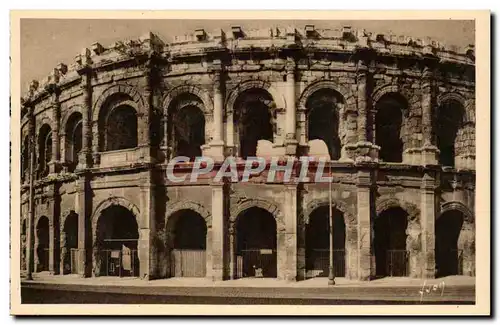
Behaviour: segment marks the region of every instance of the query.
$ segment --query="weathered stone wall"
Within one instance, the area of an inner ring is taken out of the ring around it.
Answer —
[[[305,225],[313,209],[328,203],[328,184],[267,182],[267,170],[244,184],[213,184],[209,177],[201,177],[196,184],[171,184],[165,180],[166,165],[173,152],[170,126],[172,114],[183,107],[193,105],[200,109],[205,119],[203,154],[219,160],[229,155],[239,156],[240,132],[237,122],[245,92],[258,90],[271,115],[274,135],[265,152],[271,156],[301,156],[317,149],[310,147],[308,135],[309,99],[321,89],[334,94],[341,151],[339,162],[333,163],[333,205],[344,214],[346,229],[346,274],[348,278],[369,279],[374,271],[370,224],[384,209],[399,206],[408,213],[407,248],[410,253],[410,277],[432,277],[434,268],[434,223],[442,211],[459,208],[468,218],[459,244],[466,252],[465,273],[473,275],[475,154],[474,49],[447,47],[434,41],[375,34],[344,28],[340,30],[319,30],[308,24],[304,29],[280,28],[246,31],[236,26],[229,31],[208,32],[201,30],[176,38],[168,45],[152,33],[136,41],[118,42],[106,48],[97,42],[82,52],[70,66],[59,64],[44,81],[32,81],[28,94],[22,98],[21,138],[34,138],[36,158],[41,149],[39,138],[42,127],[49,126],[52,133],[52,157],[46,178],[35,170],[33,228],[41,215],[50,219],[51,271],[57,274],[60,228],[70,211],[76,212],[81,227],[79,237],[80,274],[87,277],[96,266],[92,251],[94,219],[102,207],[122,203],[135,211],[140,231],[141,276],[150,279],[168,276],[167,221],[172,212],[184,209],[195,210],[207,222],[207,276],[218,279],[234,277],[234,224],[238,214],[246,208],[257,206],[268,210],[276,219],[278,242],[278,277],[293,280],[305,277]],[[378,104],[390,96],[401,100],[402,118],[399,135],[403,144],[402,162],[380,162],[376,131]],[[105,152],[106,113],[121,105],[132,107],[137,115],[137,147]],[[450,169],[439,165],[436,121],[442,105],[452,101],[465,111],[455,141],[455,166]],[[72,114],[82,115],[82,148],[77,161],[69,162],[66,153]],[[27,176],[22,188],[22,218],[30,218]],[[69,170],[70,162],[77,166],[75,170]]]

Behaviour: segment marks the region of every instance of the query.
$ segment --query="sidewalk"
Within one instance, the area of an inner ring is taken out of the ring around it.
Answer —
[[[33,280],[28,281],[22,278],[22,283],[68,284],[76,285],[144,287],[241,287],[268,288],[321,288],[328,287],[328,278],[315,278],[294,282],[269,278],[246,278],[234,280],[218,281],[213,281],[209,278],[177,278],[161,279],[148,281],[137,278],[100,277],[90,278],[81,278],[77,275],[51,275],[47,273],[41,273],[37,274],[33,274]],[[335,287],[417,287],[437,285],[443,284],[447,287],[466,286],[471,287],[475,287],[475,277],[461,276],[450,276],[437,279],[418,279],[402,277],[390,277],[369,281],[350,280],[343,278],[335,278]]]

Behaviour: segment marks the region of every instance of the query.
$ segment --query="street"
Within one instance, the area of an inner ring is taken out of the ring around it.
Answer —
[[[285,288],[245,287],[174,287],[102,286],[70,284],[24,283],[21,287],[21,302],[29,304],[222,304],[254,304],[289,305],[344,305],[363,304],[367,305],[384,304],[474,304],[475,298],[475,290],[473,286],[457,286],[448,288],[443,292],[423,292],[416,286],[382,287],[360,287],[340,286],[332,288]]]

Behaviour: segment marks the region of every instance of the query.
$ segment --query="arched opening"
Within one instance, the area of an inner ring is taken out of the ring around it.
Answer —
[[[137,115],[135,109],[128,105],[121,105],[112,109],[110,113],[108,114],[105,125],[106,134],[105,141],[105,145],[106,151],[120,150],[133,148],[137,147],[138,140],[137,133]]]
[[[403,162],[403,157],[404,144],[403,137],[403,118],[408,106],[406,100],[401,95],[391,93],[383,96],[376,104],[375,130],[376,144],[380,146],[379,157],[383,162]]]
[[[102,212],[97,225],[97,247],[99,254],[99,260],[100,266],[98,275],[105,276],[118,276],[122,277],[127,276],[139,276],[138,243],[139,235],[137,222],[133,213],[124,207],[117,205],[113,205]]]
[[[439,158],[440,164],[444,166],[453,167],[455,166],[455,157],[457,154],[457,138],[460,130],[463,126],[464,108],[460,103],[454,100],[449,100],[442,103],[438,109],[438,115],[435,128],[437,140],[437,146],[440,151]]]
[[[457,210],[450,210],[445,212],[436,220],[435,229],[436,242],[435,243],[436,272],[436,276],[440,277],[452,275],[461,275],[462,271],[462,251],[458,247],[458,240],[464,220],[463,213]]]
[[[49,220],[45,215],[39,218],[36,228],[37,244],[36,246],[37,262],[36,268],[37,272],[48,271],[49,269],[49,233],[50,229]]]
[[[329,206],[321,206],[313,211],[309,217],[309,222],[306,227],[306,277],[327,277],[329,274],[330,252],[330,231],[329,210]],[[334,232],[333,239],[333,251],[334,249],[333,259],[334,273],[335,277],[345,277],[345,226],[344,217],[342,212],[334,208],[332,217],[334,221],[333,228]]]
[[[63,250],[63,254],[62,258],[63,268],[62,270],[63,274],[78,274],[78,215],[72,211],[66,218],[63,229],[63,235],[64,241],[62,246]]]
[[[51,129],[49,125],[45,124],[41,128],[39,132],[38,143],[39,150],[38,173],[37,173],[39,177],[46,177],[49,173],[49,163],[52,158],[52,133]]]
[[[189,157],[193,162],[196,157],[203,155],[201,148],[205,143],[205,118],[203,112],[203,102],[196,96],[192,94],[186,93],[177,97],[170,105],[168,109],[167,124],[167,130],[169,137],[169,146],[172,150],[174,156],[184,156]]]
[[[169,219],[167,224],[168,240],[167,247],[169,247],[170,269],[170,275],[173,277],[206,277],[206,253],[207,227],[204,218],[196,212],[192,210],[181,210],[173,214]]]
[[[80,112],[76,112],[72,114],[67,123],[65,132],[66,136],[65,151],[66,158],[65,156],[67,166],[69,172],[73,172],[78,164],[78,155],[82,148],[82,116]]]
[[[237,219],[236,230],[237,234],[236,249],[236,275],[238,278],[245,277],[277,277],[277,259],[276,255],[277,243],[277,231],[276,222],[273,215],[265,209],[256,207],[252,207],[240,213]]]
[[[235,116],[234,123],[236,124],[237,134],[239,138],[239,154],[244,160],[248,157],[255,157],[257,153],[257,145],[259,140],[267,140],[273,143],[274,137],[274,120],[273,113],[274,103],[270,94],[266,90],[254,88],[243,92],[238,97],[234,104],[235,110]]]
[[[307,99],[306,106],[308,114],[308,125],[307,132],[309,141],[318,139],[324,141],[328,149],[331,160],[339,160],[341,153],[341,143],[339,133],[339,105],[343,104],[343,97],[338,93],[329,89],[322,89],[317,91]]]
[[[396,207],[385,210],[379,214],[374,222],[374,247],[376,266],[376,277],[395,276],[408,276],[408,255],[406,247],[406,237],[407,221],[408,215],[406,211],[399,207]]]

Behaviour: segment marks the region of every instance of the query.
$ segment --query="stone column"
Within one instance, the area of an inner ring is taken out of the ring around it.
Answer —
[[[49,273],[52,275],[56,274],[55,264],[55,257],[56,259],[55,250],[55,242],[56,238],[55,233],[55,220],[56,216],[52,215],[50,219],[49,228],[49,263],[48,261],[49,267]],[[51,210],[54,211],[54,209]]]
[[[49,172],[52,174],[58,173],[60,168],[60,140],[59,136],[60,122],[60,110],[59,95],[59,91],[54,84],[51,90],[52,120],[52,158],[49,164]]]
[[[88,175],[84,174],[77,179],[77,192],[75,206],[78,216],[78,275],[81,277],[88,277],[90,273],[89,266],[89,260],[87,257],[89,243],[90,245],[95,243],[90,243],[89,232],[92,231],[90,227],[91,209],[91,200],[92,196],[90,192],[90,187]]]
[[[80,86],[83,92],[82,101],[82,106],[83,110],[82,115],[82,147],[79,156],[77,169],[86,169],[92,166],[92,145],[94,145],[94,152],[96,156],[99,150],[98,143],[99,141],[97,132],[95,138],[93,139],[93,143],[91,143],[92,135],[91,117],[92,97],[91,74],[90,65],[84,65],[77,71],[81,76],[81,82]],[[95,156],[94,161],[97,165],[99,162],[99,157]],[[85,62],[80,61],[82,65]]]
[[[232,108],[227,107],[226,118],[226,151],[227,149],[226,155],[229,156],[234,155],[232,156],[237,156],[237,153],[235,152],[234,133],[234,112]]]
[[[436,196],[435,192],[436,184],[434,175],[427,171],[422,178],[421,189],[421,205],[420,209],[421,213],[420,217],[421,235],[421,244],[422,264],[421,266],[423,278],[435,278],[435,229],[436,207]]]
[[[155,186],[152,175],[153,171],[148,170],[141,173],[140,196],[140,213],[138,226],[139,226],[138,256],[139,258],[139,277],[145,280],[150,280],[158,277],[157,266],[157,248],[154,241],[154,237],[156,234],[156,215],[155,192]]]
[[[422,115],[422,138],[421,159],[420,163],[423,165],[434,165],[438,163],[438,148],[433,144],[432,135],[432,106],[434,102],[434,76],[432,71],[429,67],[425,67],[421,79],[421,91],[422,95],[421,99]]]
[[[214,160],[218,161],[222,161],[224,158],[223,121],[223,110],[224,100],[222,83],[221,68],[220,61],[215,63],[214,72],[214,84],[213,91],[214,103],[213,114],[214,128],[213,139],[210,145],[210,152],[208,153]]]
[[[460,233],[458,240],[458,249],[462,250],[463,257],[462,274],[465,276],[475,276],[475,267],[476,263],[475,254],[476,247],[475,246],[475,225],[469,221],[465,221]]]
[[[286,247],[286,252],[287,254],[285,279],[288,281],[296,281],[298,272],[297,266],[297,194],[297,185],[287,184],[285,187],[285,205],[284,203],[285,211],[284,210],[285,218],[285,225]]]
[[[138,161],[145,163],[151,163],[153,159],[151,149],[151,142],[150,131],[152,123],[153,111],[153,79],[154,67],[153,58],[149,58],[146,63],[143,77],[144,79],[144,84],[143,95],[145,99],[143,109],[137,114],[138,120],[138,147],[139,152],[138,157]]]
[[[212,279],[215,281],[220,281],[224,279],[224,260],[225,254],[224,250],[225,230],[224,188],[224,183],[214,183],[211,185],[212,193],[212,209],[211,213],[212,217],[212,248],[211,246],[212,254]]]
[[[364,169],[366,170],[359,170],[357,176],[357,210],[358,218],[357,233],[358,243],[357,247],[358,253],[358,279],[365,281],[370,279],[374,265],[372,265],[372,250],[371,248],[372,244],[371,213],[372,209],[371,204],[371,189],[372,183],[371,178],[372,178],[370,170]]]
[[[290,58],[286,68],[286,111],[285,130],[286,136],[285,141],[286,151],[285,151],[287,155],[294,155],[296,154],[298,142],[296,138],[296,105],[295,86],[296,88],[295,79],[295,62]]]
[[[357,104],[358,114],[357,123],[358,141],[356,145],[357,152],[356,159],[363,161],[378,161],[378,153],[379,147],[374,145],[369,141],[367,136],[368,132],[367,128],[368,116],[368,100],[370,100],[370,95],[368,91],[368,68],[365,62],[359,60],[358,64],[357,79]],[[346,154],[351,156],[347,147]]]

